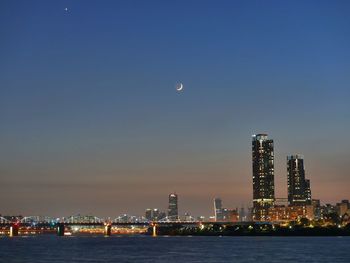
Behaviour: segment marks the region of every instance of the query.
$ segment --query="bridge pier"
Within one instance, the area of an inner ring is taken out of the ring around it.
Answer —
[[[65,227],[64,223],[58,223],[57,226],[57,235],[60,236],[64,236],[65,228]]]
[[[17,223],[15,223],[11,225],[10,228],[10,234],[9,232],[10,237],[18,236],[19,230],[19,224]]]
[[[111,236],[111,231],[112,225],[109,223],[105,223],[104,230],[104,235],[107,236]]]

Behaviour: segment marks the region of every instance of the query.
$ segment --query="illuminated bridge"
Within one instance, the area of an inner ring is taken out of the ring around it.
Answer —
[[[11,236],[15,236],[22,233],[26,234],[55,233],[60,236],[72,234],[71,230],[82,231],[79,233],[90,233],[94,234],[103,233],[108,237],[114,233],[120,233],[121,229],[126,229],[124,233],[129,234],[141,233],[156,236],[159,231],[170,230],[189,229],[224,228],[228,227],[235,228],[244,227],[242,228],[267,226],[271,228],[274,224],[270,222],[256,223],[258,222],[218,222],[186,221],[171,221],[166,218],[159,221],[151,221],[121,222],[119,217],[112,220],[99,218],[94,216],[82,216],[78,215],[65,218],[58,218],[54,220],[45,221],[41,221],[39,217],[30,216],[26,217],[11,219],[0,217],[0,230],[1,234],[8,234]]]

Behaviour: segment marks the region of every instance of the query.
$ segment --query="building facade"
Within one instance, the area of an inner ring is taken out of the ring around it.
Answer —
[[[146,209],[145,214],[145,218],[149,221],[153,220],[152,211],[152,209],[148,209],[150,208]]]
[[[258,221],[268,221],[268,209],[274,205],[275,192],[274,181],[274,144],[272,139],[268,139],[268,134],[259,134],[253,135],[252,142],[252,157],[253,179],[253,220]]]
[[[178,195],[175,193],[171,193],[169,196],[168,216],[168,220],[173,221],[175,221],[179,219],[178,212]]]
[[[230,209],[224,208],[222,209],[223,219],[220,221],[225,222],[238,222],[239,220],[239,215],[237,209]]]
[[[287,157],[287,171],[288,193],[288,199],[289,205],[296,206],[301,205],[299,206],[311,205],[312,203],[310,184],[310,180],[305,179],[304,158],[302,155],[291,155]]]
[[[273,222],[287,222],[300,220],[302,218],[306,218],[309,220],[313,220],[315,216],[314,215],[314,208],[312,205],[300,206],[301,205],[295,206],[276,205],[274,206],[269,208],[269,220]]]
[[[214,198],[214,209],[215,217],[215,221],[219,222],[223,220],[223,215],[222,204],[222,200],[219,198]]]
[[[342,217],[347,213],[350,208],[349,200],[342,200],[341,202],[336,204],[336,211],[339,216]]]

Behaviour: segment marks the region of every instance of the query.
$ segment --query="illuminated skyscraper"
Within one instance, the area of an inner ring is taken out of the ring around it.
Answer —
[[[168,219],[172,221],[178,220],[179,219],[178,214],[178,198],[177,194],[173,193],[172,192],[169,196],[169,200],[168,215]]]
[[[159,219],[160,211],[156,208],[154,208],[152,212],[152,219],[154,220],[158,220]]]
[[[287,157],[287,169],[288,191],[288,200],[289,204],[294,206],[303,205],[311,205],[312,201],[311,196],[310,181],[305,179],[304,161],[304,157],[301,155],[291,155]]]
[[[259,221],[263,221],[268,220],[268,208],[274,205],[275,192],[274,187],[274,147],[273,140],[269,139],[267,134],[259,134],[253,135],[252,142],[252,157],[253,179],[253,220]]]
[[[222,201],[220,198],[214,198],[214,209],[215,217],[215,221],[222,221],[223,219]]]

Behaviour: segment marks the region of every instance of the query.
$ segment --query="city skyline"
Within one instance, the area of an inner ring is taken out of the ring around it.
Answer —
[[[289,206],[294,207],[312,206],[312,201],[324,205],[335,205],[325,202],[320,199],[313,199],[311,196],[310,180],[305,178],[304,157],[302,154],[296,154],[288,155],[286,164],[287,170],[286,176],[287,178],[287,197],[275,196],[274,160],[275,156],[274,151],[274,139],[268,138],[268,134],[264,133],[262,134],[256,134],[252,135],[252,152],[253,198],[244,205],[236,206],[231,205],[229,209],[222,207],[222,199],[219,197],[214,197],[214,213],[208,214],[204,217],[213,220],[228,220],[224,213],[232,211],[238,216],[240,210],[247,214],[251,213],[252,220],[257,221],[265,221],[270,220],[268,214],[268,210],[276,205],[276,201],[283,199],[288,200]],[[190,215],[194,218],[201,218],[203,214],[192,215],[188,210],[179,212],[178,201],[178,194],[174,192],[168,195],[168,205],[167,209],[152,208],[146,208],[144,218],[155,220],[166,220],[175,221]],[[125,212],[123,216],[141,218],[140,213],[135,215]],[[77,212],[69,216],[80,216],[81,212]],[[92,216],[94,213],[87,213],[86,216]],[[12,214],[15,215],[23,215],[23,213]],[[58,217],[67,217],[67,215],[61,215]],[[51,215],[39,215],[42,216],[53,216]],[[167,213],[163,212],[167,210]]]
[[[177,1],[173,3],[134,1],[107,1],[103,4],[86,1],[4,1],[0,5],[0,58],[0,200],[0,214],[52,215],[91,214],[110,216],[126,213],[143,214],[146,208],[158,208],[166,213],[168,206],[168,194],[175,192],[179,194],[179,214],[189,212],[195,215],[213,215],[213,198],[220,197],[228,208],[251,205],[252,198],[251,135],[266,132],[274,141],[274,175],[275,197],[288,197],[286,156],[301,154],[305,156],[305,175],[311,183],[312,197],[326,203],[335,203],[348,197],[350,179],[348,165],[350,142],[346,137],[350,126],[349,82],[350,55],[349,2],[343,1],[250,2],[222,1],[219,5],[213,1]],[[175,89],[177,83],[181,83],[181,93]]]

